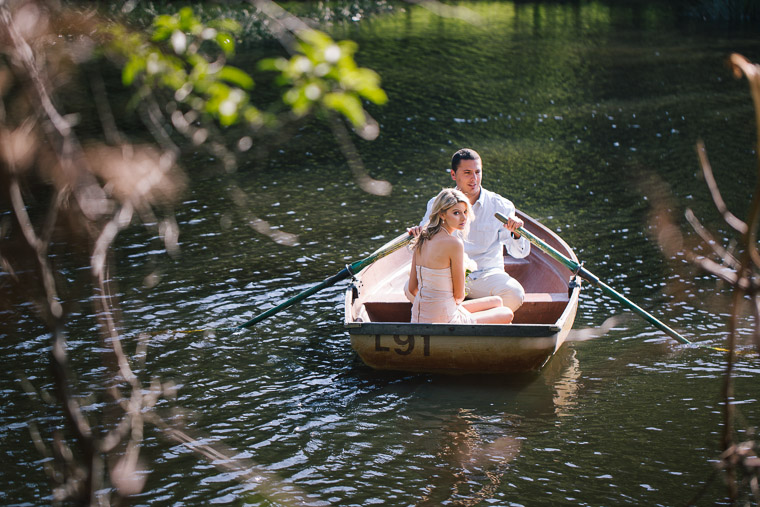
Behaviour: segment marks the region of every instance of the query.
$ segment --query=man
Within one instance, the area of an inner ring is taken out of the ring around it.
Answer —
[[[463,192],[470,201],[475,218],[470,225],[470,230],[465,245],[465,254],[477,263],[477,270],[470,274],[468,285],[468,297],[475,298],[497,295],[501,297],[505,305],[514,312],[522,305],[525,293],[520,283],[505,272],[502,245],[506,246],[508,254],[516,258],[524,258],[530,253],[530,242],[513,231],[523,225],[523,221],[515,215],[515,207],[510,201],[495,193],[482,188],[482,162],[478,153],[470,149],[461,149],[454,154],[451,161],[451,175],[458,189]],[[428,202],[426,213],[419,227],[410,228],[409,232],[416,236],[428,220],[434,198]],[[494,215],[497,211],[508,217],[508,224],[502,224]]]

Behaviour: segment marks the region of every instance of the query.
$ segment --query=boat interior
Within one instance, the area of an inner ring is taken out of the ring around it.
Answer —
[[[516,312],[513,324],[553,324],[559,319],[570,301],[569,297],[568,284],[572,274],[569,270],[537,248],[533,248],[526,259],[516,259],[505,255],[505,270],[522,284],[527,293],[523,304]],[[382,259],[366,272],[358,289],[360,297],[354,300],[352,311],[355,321],[372,322],[410,322],[411,310],[412,305],[405,296],[403,288],[409,274],[409,263],[392,258],[406,254],[397,251],[387,259]]]

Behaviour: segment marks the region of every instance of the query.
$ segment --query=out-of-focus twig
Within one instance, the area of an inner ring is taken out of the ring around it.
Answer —
[[[694,230],[723,262],[733,269],[737,269],[739,266],[739,261],[728,249],[724,248],[702,224],[695,215],[692,210],[687,208],[685,212],[685,217]]]
[[[726,223],[740,234],[736,256],[720,245],[702,225],[691,210],[687,210],[686,218],[703,241],[723,263],[686,251],[687,257],[700,268],[729,284],[733,289],[726,341],[726,364],[723,377],[722,393],[723,401],[723,418],[721,432],[721,446],[723,450],[717,465],[724,472],[728,498],[732,502],[738,501],[741,485],[749,485],[749,490],[756,500],[760,498],[760,461],[757,457],[758,447],[756,442],[751,441],[735,444],[737,407],[734,401],[734,373],[740,313],[744,302],[748,297],[752,302],[752,312],[754,320],[753,338],[756,346],[760,350],[760,285],[758,281],[760,266],[760,255],[757,248],[757,231],[760,224],[760,154],[758,160],[756,184],[746,221],[740,220],[728,210],[719,190],[703,142],[697,144],[697,152],[704,177],[715,205]],[[760,68],[740,55],[734,53],[730,58],[734,74],[738,78],[745,76],[748,81],[754,107],[757,131],[756,148],[760,146]],[[696,496],[690,504],[696,502]]]
[[[741,234],[746,234],[748,225],[739,219],[729,211],[722,197],[714,177],[712,169],[709,162],[703,142],[699,141],[697,145],[697,152],[704,177],[707,185],[717,209],[722,214],[725,221],[737,231]]]
[[[334,115],[330,115],[329,124],[334,135],[353,173],[355,180],[363,191],[376,195],[389,195],[392,187],[389,182],[382,180],[378,180],[370,177],[365,168],[361,158],[351,140],[346,127],[342,121]]]
[[[363,191],[376,195],[389,195],[393,186],[389,182],[372,178],[367,171],[357,149],[343,121],[334,114],[328,111],[327,120],[334,137],[352,172],[354,179]],[[287,50],[293,53],[295,49],[299,32],[307,31],[310,27],[299,18],[291,14],[275,3],[269,0],[248,0],[271,21],[269,28]],[[370,115],[365,112],[365,123],[355,131],[361,137],[368,140],[375,139],[380,131],[377,123]],[[431,9],[438,2],[428,2]]]
[[[757,64],[752,64],[742,56],[737,54],[732,54],[730,60],[733,65],[734,75],[739,78],[742,72],[746,76],[750,86],[750,90],[754,105],[756,124],[756,141],[755,148],[760,147],[760,68]],[[760,267],[760,256],[757,249],[757,238],[758,220],[760,220],[760,156],[758,156],[757,176],[755,188],[746,223],[747,227],[746,238],[743,245],[747,250],[747,254],[756,267]]]
[[[310,28],[303,20],[291,14],[271,0],[249,0],[250,3],[270,21],[268,28],[272,33],[289,52],[294,53],[297,39],[295,36],[298,32],[306,30]]]

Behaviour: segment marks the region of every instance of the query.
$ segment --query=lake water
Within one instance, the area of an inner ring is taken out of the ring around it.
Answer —
[[[369,174],[394,184],[390,197],[362,193],[327,128],[315,122],[264,158],[242,157],[238,171],[224,176],[196,176],[178,214],[181,254],[167,257],[158,240],[136,225],[118,239],[116,279],[130,351],[140,331],[154,331],[140,379],[155,377],[178,384],[177,401],[161,404],[165,414],[180,406],[189,432],[205,443],[224,447],[239,467],[262,477],[263,487],[241,479],[242,473],[221,469],[148,429],[143,447],[149,481],[134,505],[280,504],[285,505],[684,505],[703,489],[701,504],[726,504],[721,476],[712,475],[720,448],[723,353],[680,345],[636,317],[627,318],[597,339],[567,343],[541,373],[515,377],[451,377],[373,372],[355,356],[342,323],[343,283],[329,288],[242,333],[174,331],[236,326],[370,253],[422,217],[427,199],[452,182],[446,172],[451,154],[460,147],[475,148],[484,158],[484,187],[509,197],[519,208],[561,234],[588,269],[691,340],[720,347],[727,333],[730,292],[677,257],[665,256],[651,236],[650,211],[657,205],[669,210],[680,224],[688,207],[726,244],[733,235],[715,210],[700,173],[694,145],[702,138],[729,208],[743,218],[757,177],[753,108],[746,81],[733,79],[725,60],[733,51],[760,62],[759,34],[689,22],[643,3],[614,8],[593,1],[537,5],[527,2],[466,3],[479,17],[475,24],[435,15],[416,6],[334,29],[334,36],[358,41],[360,63],[380,72],[390,103],[370,110],[382,127],[377,141],[356,143]],[[42,463],[27,434],[29,418],[48,431],[57,419],[33,397],[22,394],[18,375],[8,373],[1,380],[0,434],[4,443],[2,505],[50,504]],[[49,386],[45,361],[51,342],[29,307],[3,313],[0,330],[5,371],[23,374],[39,387]],[[71,317],[70,352],[80,366],[78,381],[85,387],[99,382],[96,326],[83,295],[82,312]],[[741,355],[736,369],[737,439],[759,420],[757,356]],[[628,313],[593,288],[584,289],[575,329],[598,328],[609,316]],[[251,216],[263,219],[277,230],[298,236],[297,246],[277,244],[249,227]],[[216,163],[205,154],[188,163],[194,174]],[[752,322],[741,320],[746,347]],[[241,189],[249,200],[241,209],[235,189]],[[158,274],[156,287],[145,289],[144,280]]]

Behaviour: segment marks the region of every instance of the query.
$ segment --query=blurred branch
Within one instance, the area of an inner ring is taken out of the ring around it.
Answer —
[[[725,221],[737,231],[741,234],[746,234],[748,228],[746,224],[731,213],[727,208],[723,200],[713,175],[712,169],[709,162],[703,142],[699,141],[697,145],[697,151],[705,180],[712,196],[714,204],[718,210],[723,216]]]
[[[732,254],[732,249],[723,247],[701,223],[690,209],[686,209],[686,218],[694,230],[721,263],[690,251],[686,251],[686,256],[701,269],[727,283],[733,288],[726,346],[727,351],[722,390],[723,404],[723,421],[721,427],[721,447],[722,451],[717,467],[724,472],[728,498],[732,503],[738,501],[741,487],[747,487],[757,502],[760,498],[760,463],[757,442],[750,440],[740,443],[735,443],[737,410],[734,400],[734,373],[741,307],[746,298],[750,298],[754,323],[753,340],[756,348],[760,350],[760,284],[757,279],[760,274],[760,256],[757,249],[757,230],[760,223],[760,155],[758,155],[758,167],[756,183],[747,220],[741,221],[729,211],[722,197],[715,179],[703,143],[699,141],[697,148],[701,169],[714,203],[727,225],[740,234],[737,255]],[[748,80],[753,101],[757,130],[756,148],[760,146],[760,67],[749,62],[742,56],[733,53],[730,58],[734,74],[739,79],[743,74]],[[704,491],[704,489],[689,503],[693,504]]]
[[[392,187],[389,182],[371,178],[346,127],[334,113],[338,112],[350,120],[359,136],[367,140],[374,140],[379,134],[379,125],[360,104],[359,96],[376,103],[383,103],[388,99],[378,85],[380,79],[368,69],[357,69],[352,57],[354,48],[347,44],[337,44],[324,34],[313,29],[297,17],[289,13],[274,2],[267,0],[248,0],[273,22],[270,27],[280,42],[293,56],[290,61],[280,59],[267,64],[268,68],[280,70],[294,85],[283,97],[292,104],[295,111],[301,108],[306,111],[318,105],[325,110],[328,124],[352,172],[356,182],[363,191],[377,195],[389,195]],[[340,87],[324,86],[317,78],[334,78],[335,70],[328,70],[331,65],[336,69],[341,83]]]
[[[266,16],[272,22],[267,26],[272,33],[291,54],[297,53],[297,39],[296,34],[310,29],[310,27],[298,17],[291,14],[274,2],[270,0],[248,0],[258,11]]]
[[[355,180],[363,191],[376,195],[389,195],[392,187],[389,182],[375,179],[370,177],[365,168],[361,158],[349,136],[347,129],[340,119],[333,114],[330,114],[328,120],[333,134],[338,142],[339,146],[353,173]]]
[[[733,65],[733,69],[735,77],[740,77],[743,71],[749,83],[755,111],[756,131],[756,140],[755,149],[760,148],[760,68],[757,64],[752,64],[739,54],[732,54],[730,60]],[[758,220],[760,220],[760,153],[758,157],[757,177],[752,200],[750,206],[749,216],[747,220],[747,231],[743,236],[744,242],[743,246],[745,247],[749,257],[756,266],[760,267],[760,256],[757,250],[757,240]]]
[[[119,129],[109,101],[106,88],[102,74],[98,71],[93,71],[90,75],[90,84],[93,91],[93,97],[103,129],[106,140],[110,145],[118,145],[125,144],[127,141]]]
[[[50,369],[60,423],[44,437],[35,421],[29,420],[31,443],[43,457],[53,458],[41,464],[51,483],[53,503],[99,504],[126,503],[126,498],[142,491],[147,475],[140,455],[147,423],[159,428],[164,434],[248,481],[255,481],[261,493],[297,505],[307,496],[290,485],[284,489],[276,474],[261,474],[254,463],[234,459],[221,445],[202,444],[160,417],[155,408],[160,399],[172,396],[172,383],[152,379],[147,391],[133,366],[145,361],[148,349],[145,338],[138,340],[136,354],[130,355],[121,332],[120,306],[113,287],[112,250],[117,236],[137,217],[145,224],[156,224],[168,252],[177,250],[177,225],[171,213],[163,213],[178,201],[187,179],[177,164],[181,153],[177,132],[196,144],[205,144],[229,167],[234,166],[234,154],[221,142],[206,139],[210,127],[199,126],[209,118],[190,105],[182,112],[175,101],[174,110],[162,109],[154,82],[141,92],[137,109],[156,144],[132,144],[120,130],[99,71],[84,78],[82,64],[96,53],[91,49],[103,41],[94,26],[104,23],[91,13],[84,16],[52,3],[0,0],[0,183],[0,235],[0,266],[11,275],[8,280],[35,304],[51,336]],[[62,302],[82,299],[67,293],[67,279],[58,275],[52,260],[70,256],[76,268],[89,265],[91,294],[97,326],[104,367],[103,385],[90,392],[76,382],[76,366],[67,350],[67,310]],[[82,82],[89,82],[101,132],[76,132],[76,115],[66,114],[67,94],[72,88],[83,91]],[[220,67],[219,79],[247,85],[247,78],[233,68]],[[236,115],[222,101],[215,106],[221,125]],[[215,38],[224,54],[231,52],[230,41],[223,36]],[[91,398],[105,394],[103,408],[86,405]],[[240,100],[240,92],[228,87],[219,89]],[[283,243],[295,241],[283,232],[279,237]],[[28,392],[35,392],[27,379],[22,383]],[[197,51],[200,43],[192,41],[187,47]],[[55,45],[48,42],[52,33],[59,37]],[[168,17],[165,28],[178,20]],[[171,43],[179,48],[179,35]],[[205,98],[219,99],[209,92]]]
[[[733,269],[737,269],[739,266],[739,262],[730,250],[723,248],[720,244],[705,227],[703,227],[698,219],[694,214],[692,210],[687,208],[685,212],[685,217],[692,227],[707,245],[712,249],[714,254],[715,254]],[[735,275],[731,278],[735,279]]]

